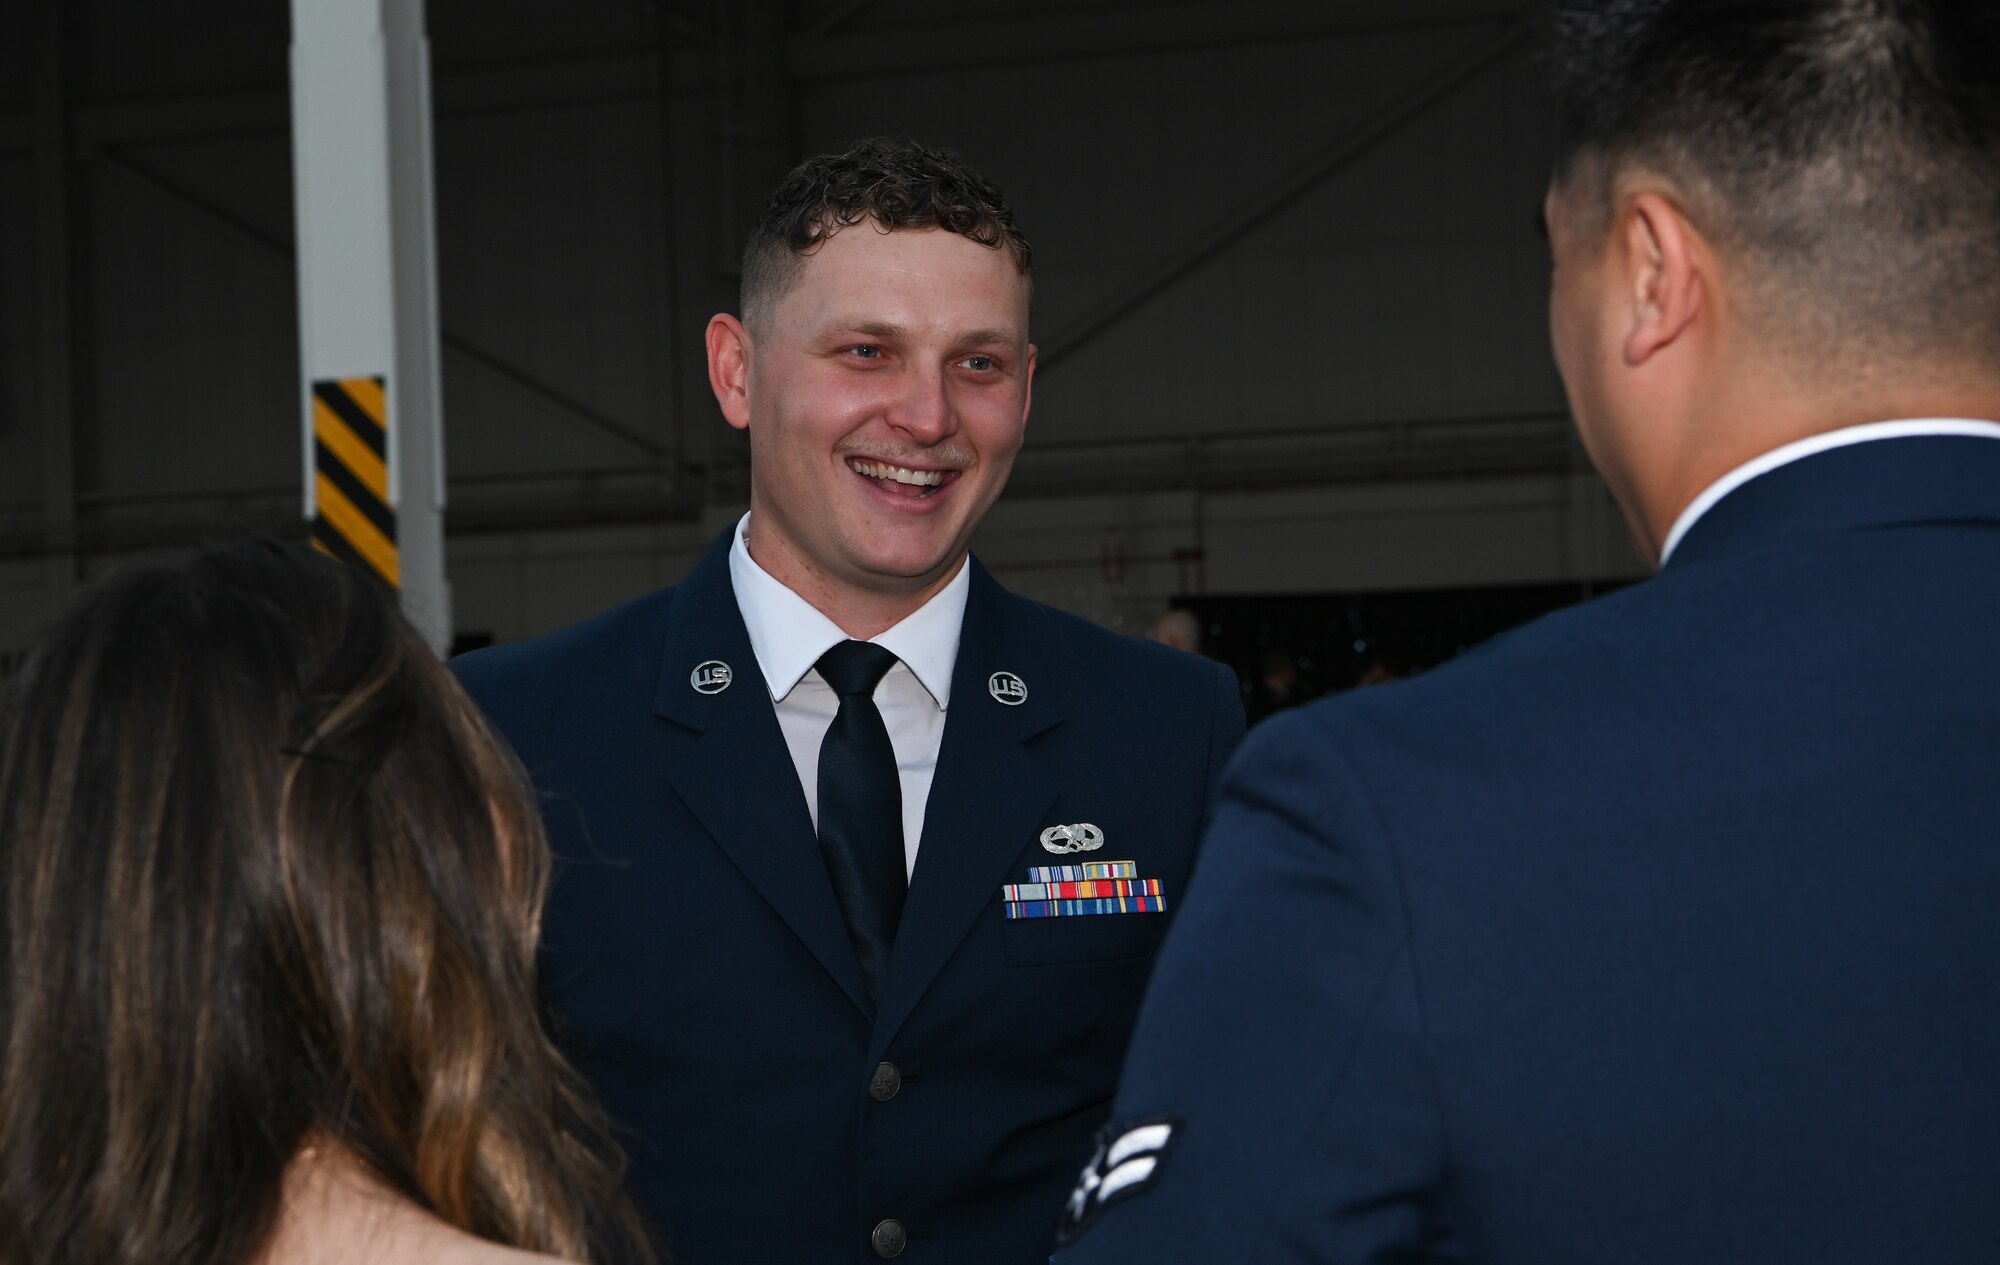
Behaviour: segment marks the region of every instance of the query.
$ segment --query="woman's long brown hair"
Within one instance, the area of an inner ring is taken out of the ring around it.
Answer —
[[[276,1222],[286,1165],[315,1129],[341,1140],[406,1197],[474,1235],[572,1258],[645,1259],[644,1236],[620,1188],[622,1163],[586,1091],[550,1042],[535,1001],[533,956],[549,854],[525,776],[374,580],[299,548],[253,542],[139,566],[92,590],[44,638],[0,699],[0,875],[6,910],[0,949],[0,1260],[12,1265],[240,1263],[254,1259]]]

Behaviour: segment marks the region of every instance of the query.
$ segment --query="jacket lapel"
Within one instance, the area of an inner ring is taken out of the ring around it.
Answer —
[[[1062,721],[1056,674],[1047,669],[1032,627],[1038,608],[1009,594],[973,559],[971,582],[952,683],[950,707],[926,813],[916,866],[885,985],[873,1044],[878,1058],[976,921],[999,896],[1015,862],[1042,826],[1060,783],[1023,744]],[[989,692],[988,679],[996,672],[1011,672],[1026,682],[1027,698],[1015,707],[998,702]]]
[[[711,836],[865,1016],[874,1010],[823,862],[799,781],[739,610],[729,577],[728,558],[733,533],[726,533],[675,591],[653,710],[656,715],[700,735],[669,772],[673,787]],[[733,677],[726,689],[707,695],[695,689],[690,677],[709,660],[727,664]]]

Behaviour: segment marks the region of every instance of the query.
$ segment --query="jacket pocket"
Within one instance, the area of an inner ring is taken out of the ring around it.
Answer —
[[[1005,958],[1010,965],[1029,966],[1058,963],[1125,959],[1149,956],[1159,944],[1169,920],[1163,913],[1124,913],[1016,919],[1005,920],[1002,930]]]

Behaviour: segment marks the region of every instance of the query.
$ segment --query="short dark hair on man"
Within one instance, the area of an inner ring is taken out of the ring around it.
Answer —
[[[958,155],[904,138],[872,138],[801,163],[781,183],[751,235],[744,251],[740,302],[744,321],[755,326],[797,281],[805,258],[833,233],[868,219],[885,229],[943,229],[989,247],[1009,250],[1021,275],[1030,275],[1032,252],[998,186],[969,167]]]
[[[1558,107],[1557,178],[1604,177],[1625,166],[1645,166],[1681,183],[1707,233],[1748,256],[1778,289],[1767,315],[1817,343],[1854,335],[1893,350],[1983,347],[1990,358],[2000,334],[2000,43],[2000,5],[1988,0],[1556,0],[1550,51]]]

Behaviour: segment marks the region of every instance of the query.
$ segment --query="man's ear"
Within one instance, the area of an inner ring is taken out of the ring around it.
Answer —
[[[1623,208],[1620,229],[1625,236],[1623,265],[1630,289],[1631,321],[1622,347],[1626,365],[1637,367],[1682,337],[1711,304],[1709,273],[1713,258],[1704,240],[1675,205],[1657,193],[1641,193]]]
[[[1024,381],[1022,423],[1024,427],[1032,405],[1033,380],[1037,363],[1038,352],[1036,346],[1031,343],[1027,346]]]
[[[706,329],[707,364],[711,385],[724,417],[733,428],[747,430],[750,422],[749,381],[749,361],[752,349],[749,332],[735,316],[724,313],[713,316]]]

